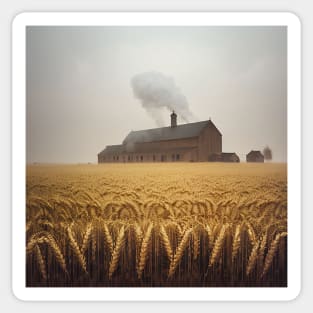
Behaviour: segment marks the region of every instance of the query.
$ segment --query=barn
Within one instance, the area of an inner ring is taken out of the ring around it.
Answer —
[[[132,131],[128,134],[120,145],[112,145],[108,146],[98,154],[98,163],[113,162],[194,162],[209,161],[211,154],[218,154],[222,153],[222,134],[210,119],[203,121],[192,123],[177,125],[177,116],[174,110],[171,116],[171,125],[167,127],[158,128],[136,131]]]
[[[264,162],[264,158],[263,154],[259,151],[251,150],[246,156],[246,161],[249,162],[262,162],[260,163]]]

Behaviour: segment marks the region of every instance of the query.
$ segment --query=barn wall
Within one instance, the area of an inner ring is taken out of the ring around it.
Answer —
[[[208,157],[213,153],[222,153],[222,137],[219,132],[215,129],[215,127],[209,124],[202,132],[199,137],[198,141],[199,161],[208,161]]]
[[[135,150],[138,151],[160,151],[166,149],[185,148],[189,148],[194,147],[198,145],[198,141],[196,136],[195,138],[193,138],[174,140],[161,141],[146,143],[140,143],[136,144]]]
[[[98,158],[98,163],[112,163],[110,162],[119,163],[129,163],[152,162],[184,162],[197,161],[197,149],[186,150],[182,151],[178,149],[176,151],[175,149],[171,151],[162,152],[162,150],[158,152],[136,152],[117,154],[106,154],[104,160],[104,156]]]
[[[113,163],[134,162],[169,162],[186,161],[186,162],[199,160],[198,159],[197,151],[198,137],[185,139],[163,141],[147,143],[141,143],[133,144],[130,148],[128,152],[122,153],[105,153],[98,157],[98,162],[100,163],[115,162]],[[188,150],[181,150],[181,148],[186,149]]]
[[[198,161],[198,156],[197,149],[192,149],[194,150],[187,151],[183,154],[182,159],[182,161],[187,162],[194,162]]]

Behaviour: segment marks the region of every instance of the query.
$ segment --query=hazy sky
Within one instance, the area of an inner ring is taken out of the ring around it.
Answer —
[[[96,162],[98,153],[107,145],[120,144],[130,131],[158,127],[155,121],[134,95],[131,83],[132,77],[145,72],[155,71],[173,78],[175,85],[185,97],[193,116],[192,121],[197,121],[211,119],[223,134],[223,152],[237,152],[241,160],[245,160],[245,154],[252,150],[262,150],[267,144],[272,148],[274,161],[287,161],[287,27],[43,27],[27,27],[27,162],[63,162],[67,163],[88,162]],[[166,124],[170,124],[169,111],[162,110],[161,114]]]

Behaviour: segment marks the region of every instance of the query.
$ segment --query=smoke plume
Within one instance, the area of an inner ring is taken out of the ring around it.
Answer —
[[[194,119],[194,116],[190,110],[188,104],[186,97],[182,94],[172,77],[166,76],[159,72],[153,71],[138,74],[132,78],[131,83],[135,97],[141,101],[142,105],[147,111],[150,116],[155,120],[158,126],[164,126],[162,112],[165,108],[171,111],[175,111],[179,118],[185,122],[189,122]]]

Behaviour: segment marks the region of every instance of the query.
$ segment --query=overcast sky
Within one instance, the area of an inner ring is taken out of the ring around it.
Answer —
[[[191,121],[199,121],[211,118],[223,135],[223,152],[236,152],[242,161],[250,150],[262,150],[267,144],[272,149],[274,162],[287,161],[287,27],[40,27],[27,27],[27,162],[60,162],[65,163],[96,162],[98,153],[107,145],[120,144],[130,131],[158,127],[155,121],[134,95],[131,83],[132,78],[138,74],[154,71],[173,78],[175,85],[186,98],[192,117]],[[170,112],[164,109],[160,111],[166,124],[170,124]],[[179,117],[179,124],[184,121]]]

